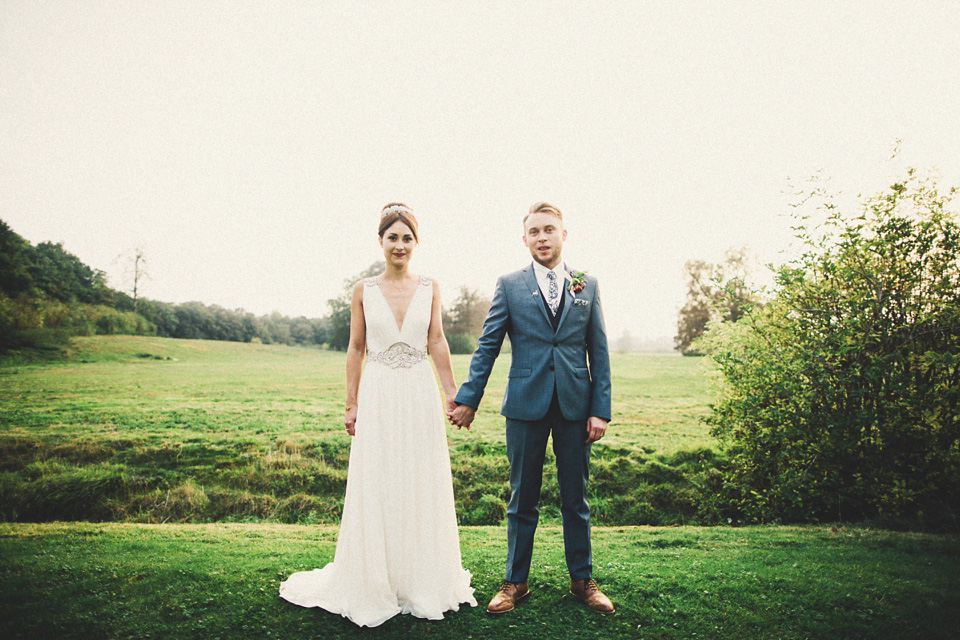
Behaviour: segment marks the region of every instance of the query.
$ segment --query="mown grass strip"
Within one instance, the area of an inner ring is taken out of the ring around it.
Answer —
[[[500,527],[467,527],[460,530],[464,565],[472,571],[480,607],[463,609],[436,623],[400,615],[375,630],[360,629],[336,615],[292,606],[277,597],[277,584],[292,571],[320,566],[333,559],[337,527],[222,524],[199,525],[53,524],[0,524],[0,636],[67,638],[418,638],[456,639],[501,637],[524,638],[955,638],[960,624],[960,545],[956,536],[889,532],[847,527],[647,528],[595,528],[594,536],[595,577],[617,603],[618,613],[605,617],[591,613],[567,594],[561,530],[544,526],[538,533],[531,587],[534,594],[510,615],[489,618],[482,608],[501,580],[505,531]]]

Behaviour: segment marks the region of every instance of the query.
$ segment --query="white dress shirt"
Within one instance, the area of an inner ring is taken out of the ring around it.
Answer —
[[[538,285],[545,301],[550,302],[549,293],[549,285],[550,281],[547,274],[550,270],[535,260],[533,266]],[[559,296],[557,300],[558,304],[560,299],[564,294],[568,283],[571,279],[565,268],[565,264],[561,262],[552,270],[556,273]]]

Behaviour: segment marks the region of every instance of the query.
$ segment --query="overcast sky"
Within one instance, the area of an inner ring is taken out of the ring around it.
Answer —
[[[261,313],[322,316],[347,279],[382,256],[376,236],[379,209],[391,200],[408,202],[420,219],[421,240],[412,269],[439,279],[447,303],[463,284],[491,295],[497,277],[531,261],[521,242],[521,217],[535,200],[547,200],[564,211],[567,230],[566,263],[599,277],[609,334],[654,338],[673,335],[684,296],[682,268],[687,259],[719,260],[727,248],[748,245],[762,262],[778,262],[791,237],[788,186],[822,169],[835,189],[849,195],[879,191],[905,164],[942,176],[942,183],[960,186],[960,2],[742,2],[515,2],[135,2],[3,0],[0,4],[0,218],[31,242],[54,241],[110,276],[113,287],[128,289],[119,255],[143,247],[152,279],[141,290],[148,297],[173,302],[194,300]],[[898,138],[903,146],[897,163],[886,162]]]

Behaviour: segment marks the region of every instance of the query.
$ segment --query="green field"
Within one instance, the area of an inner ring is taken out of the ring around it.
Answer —
[[[722,521],[700,510],[698,480],[724,457],[703,423],[709,401],[698,359],[666,355],[614,354],[614,422],[607,438],[594,448],[591,480],[596,578],[619,606],[613,616],[595,616],[567,594],[554,474],[547,470],[532,581],[533,596],[510,615],[489,618],[482,608],[502,579],[505,545],[503,519],[507,472],[499,407],[509,356],[498,363],[473,431],[449,430],[464,566],[472,572],[481,607],[461,610],[436,623],[400,616],[373,630],[360,630],[338,616],[292,606],[277,597],[278,583],[293,571],[321,566],[333,558],[350,441],[341,428],[344,354],[291,347],[117,336],[77,339],[64,359],[44,363],[0,365],[0,624],[1,638],[269,638],[311,637],[436,638],[744,638],[953,638],[960,623],[960,547],[957,536],[888,532],[848,526],[762,527],[629,526]],[[469,358],[454,358],[458,380],[463,380]]]
[[[33,521],[72,519],[143,522],[270,521],[292,523],[335,523],[339,518],[350,439],[342,432],[345,354],[306,348],[124,336],[78,338],[64,362],[0,366],[0,493],[3,519]],[[698,360],[670,355],[613,354],[614,421],[606,438],[594,448],[592,488],[595,523],[614,525],[663,524],[705,520],[697,510],[696,487],[686,480],[717,447],[701,420],[708,400]],[[472,431],[448,429],[461,524],[497,524],[503,519],[507,473],[500,404],[510,357],[505,354],[498,362]],[[554,505],[557,489],[553,473],[548,471],[544,488],[545,504]],[[464,379],[470,357],[453,358],[458,381]],[[548,505],[543,517],[556,518],[559,510]]]
[[[482,609],[503,578],[504,536],[502,527],[464,527],[461,532],[464,566],[471,570],[480,608],[463,608],[438,622],[399,616],[373,630],[358,628],[336,614],[293,606],[277,597],[278,583],[293,571],[321,566],[333,559],[336,526],[248,525],[145,525],[141,524],[0,524],[0,638],[88,638],[391,638],[480,639],[502,637],[543,640],[557,638],[733,638],[954,639],[960,624],[960,557],[956,537],[827,527],[597,528],[594,532],[595,576],[619,607],[612,616],[595,615],[566,593],[561,533],[556,526],[539,531],[529,598],[510,614],[491,618]]]

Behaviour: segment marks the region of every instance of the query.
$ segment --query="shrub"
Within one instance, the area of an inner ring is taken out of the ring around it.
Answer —
[[[960,230],[956,215],[946,209],[949,199],[910,172],[905,180],[866,202],[859,216],[844,216],[828,203],[826,224],[817,233],[802,221],[798,232],[807,249],[800,259],[776,270],[777,296],[764,309],[755,309],[738,323],[714,326],[702,344],[716,366],[717,400],[709,420],[715,433],[730,444],[730,471],[724,478],[721,498],[728,510],[751,522],[876,519],[889,524],[956,527],[960,506]]]

